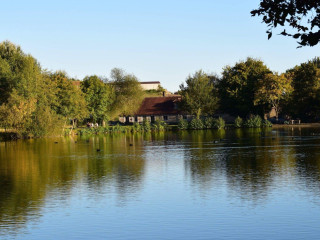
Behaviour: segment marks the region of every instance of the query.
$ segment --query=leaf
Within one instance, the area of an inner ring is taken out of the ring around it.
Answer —
[[[286,32],[285,28],[280,34],[286,36],[288,35]]]
[[[269,32],[268,37],[268,41],[272,36],[272,32]]]
[[[293,37],[294,38],[296,39],[300,37],[302,35],[300,34],[294,34]]]

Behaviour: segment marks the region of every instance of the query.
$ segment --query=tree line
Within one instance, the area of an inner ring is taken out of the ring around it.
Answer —
[[[179,92],[182,96],[181,108],[193,115],[209,116],[218,112],[223,113],[227,113],[233,116],[238,116],[245,118],[251,115],[258,115],[263,116],[273,108],[275,110],[277,119],[280,114],[282,118],[298,118],[304,121],[315,121],[319,120],[320,114],[320,58],[315,58],[285,71],[284,73],[278,73],[271,70],[260,60],[249,58],[238,62],[234,65],[224,67],[221,76],[206,73],[201,70],[191,75],[186,79],[185,83],[181,84]]]
[[[4,40],[0,45],[0,128],[14,131],[20,136],[41,136],[61,133],[71,120],[73,126],[85,119],[102,125],[108,121],[116,118],[120,115],[132,115],[136,112],[147,93],[142,89],[136,76],[126,73],[123,69],[114,68],[111,72],[109,77],[87,76],[81,81],[69,78],[64,71],[51,72],[43,69],[37,60],[29,54],[24,53],[20,47]],[[208,74],[201,70],[187,77],[185,83],[181,84],[179,92],[182,96],[181,109],[190,114],[197,116],[211,116],[216,113],[226,113],[244,118],[253,115],[262,115],[274,108],[278,115],[301,119],[305,121],[314,121],[319,119],[320,111],[320,58],[316,58],[289,69],[284,73],[273,72],[260,60],[248,58],[233,65],[224,67],[221,76],[213,74]]]
[[[0,42],[0,128],[7,130],[14,130],[20,137],[49,135],[62,133],[63,129],[68,125],[71,119],[74,126],[77,121],[82,121],[85,119],[102,124],[111,119],[122,114],[126,115],[133,114],[137,109],[143,99],[144,92],[139,83],[137,77],[131,74],[127,74],[121,69],[116,68],[111,71],[110,78],[102,78],[94,75],[85,77],[81,82],[68,77],[66,73],[62,71],[52,72],[42,69],[40,65],[35,58],[30,55],[23,52],[20,47],[15,45],[8,41]]]

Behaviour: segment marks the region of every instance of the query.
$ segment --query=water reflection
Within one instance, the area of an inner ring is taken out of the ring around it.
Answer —
[[[204,191],[212,191],[212,186],[225,184],[227,188],[233,194],[249,201],[255,202],[261,200],[265,200],[271,190],[282,185],[292,184],[298,176],[301,181],[305,181],[304,189],[308,186],[317,186],[317,190],[308,188],[310,192],[318,196],[317,192],[320,190],[320,173],[319,162],[320,150],[316,147],[320,142],[319,136],[312,137],[312,135],[317,135],[318,129],[302,129],[286,128],[278,130],[261,130],[253,129],[247,130],[239,129],[227,132],[223,131],[206,131],[195,133],[191,133],[184,136],[191,143],[186,145],[184,157],[186,170],[190,173],[193,183],[198,186]]]
[[[0,233],[4,234],[22,228],[29,221],[34,221],[42,215],[49,198],[66,199],[71,197],[75,189],[85,188],[87,193],[91,196],[116,197],[118,206],[122,207],[142,193],[155,178],[161,178],[168,172],[176,174],[163,179],[167,185],[184,182],[191,185],[196,191],[192,193],[204,196],[224,191],[228,192],[230,200],[241,199],[254,204],[261,204],[278,191],[289,186],[295,187],[319,200],[320,186],[320,151],[318,147],[320,143],[319,129],[289,128],[284,129],[252,130],[237,129],[235,130],[203,131],[122,135],[115,135],[102,137],[45,139],[0,143]],[[180,169],[183,173],[183,179],[178,179]],[[148,191],[144,196],[153,195]],[[155,183],[151,188],[158,188]],[[184,189],[186,196],[188,190]]]
[[[0,150],[0,226],[1,232],[15,230],[33,217],[41,216],[41,208],[44,204],[47,196],[63,199],[69,197],[72,193],[72,189],[80,186],[87,186],[88,190],[95,194],[102,190],[106,187],[111,186],[115,188],[119,198],[119,202],[124,201],[126,195],[140,190],[143,176],[145,161],[140,153],[142,148],[143,140],[139,137],[126,136],[122,135],[109,137],[82,139],[63,138],[59,139],[42,139],[23,141],[1,143]]]

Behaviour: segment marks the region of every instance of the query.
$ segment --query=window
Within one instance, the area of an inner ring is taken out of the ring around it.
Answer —
[[[163,116],[164,121],[167,121],[168,120],[168,116]]]

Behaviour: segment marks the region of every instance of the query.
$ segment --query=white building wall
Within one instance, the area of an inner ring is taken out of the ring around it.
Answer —
[[[160,85],[159,83],[155,83],[149,84],[151,83],[145,84],[146,83],[141,83],[141,87],[145,90],[157,90]]]

